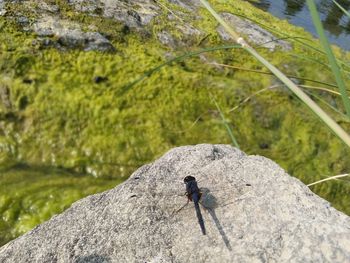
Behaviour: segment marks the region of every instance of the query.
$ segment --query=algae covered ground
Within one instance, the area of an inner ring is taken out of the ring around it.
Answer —
[[[0,212],[2,216],[0,223],[0,245],[4,244],[15,237],[30,230],[40,223],[50,219],[52,216],[61,212],[67,208],[74,202],[88,195],[103,191],[112,188],[119,183],[123,181],[123,179],[118,180],[114,179],[102,178],[97,179],[89,176],[84,176],[52,167],[32,167],[25,165],[18,165],[6,171],[1,171],[0,176],[1,183],[0,196]]]
[[[186,9],[160,0],[162,12],[141,30],[127,27],[119,21],[79,12],[63,1],[53,1],[60,7],[59,17],[80,24],[82,28],[94,28],[108,39],[115,49],[113,52],[85,51],[80,48],[58,48],[54,45],[44,45],[32,31],[26,31],[13,16],[18,12],[25,14],[22,4],[8,3],[10,12],[0,18],[0,160],[1,164],[0,217],[1,245],[65,209],[73,202],[84,196],[114,187],[140,166],[153,160],[175,146],[202,143],[232,143],[223,122],[230,126],[241,149],[247,153],[263,155],[277,162],[289,173],[307,183],[332,175],[347,173],[350,169],[349,150],[294,96],[272,76],[241,69],[265,71],[256,60],[240,49],[227,49],[205,53],[172,63],[151,74],[143,75],[167,60],[186,53],[234,43],[222,40],[216,30],[217,24],[204,9],[198,9],[199,19]],[[299,84],[336,90],[335,86],[318,83],[335,83],[324,55],[316,50],[320,45],[307,33],[254,8],[244,1],[235,1],[235,5],[222,1],[212,1],[216,10],[250,18],[283,39],[290,36],[291,50],[257,48],[269,61],[287,74],[295,76],[294,80]],[[312,187],[313,191],[331,202],[338,209],[350,214],[350,187],[347,181],[334,181]],[[319,103],[345,130],[350,131],[349,119],[328,107],[343,111],[341,99],[325,90],[307,89]],[[350,54],[335,48],[335,52],[341,60],[349,88]],[[175,45],[163,45],[158,38],[160,31],[172,34]],[[201,33],[184,37],[179,29],[189,25],[199,29]],[[169,20],[167,15],[176,11],[186,14],[181,19]],[[135,85],[129,85],[143,76],[143,80]],[[223,111],[224,121],[214,102]],[[317,80],[317,84],[304,79]],[[234,66],[230,68],[218,64]]]

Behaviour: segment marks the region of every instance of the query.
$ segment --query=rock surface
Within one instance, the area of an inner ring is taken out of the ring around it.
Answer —
[[[60,19],[56,17],[46,16],[39,19],[33,26],[34,32],[40,37],[50,37],[54,36],[57,40],[58,44],[63,47],[74,48],[81,48],[87,51],[92,50],[104,51],[108,52],[116,50],[111,43],[104,37],[100,33],[96,32],[83,32],[78,24],[73,22]]]
[[[90,0],[87,1],[83,0],[71,0],[70,3],[75,6],[76,10],[93,14],[100,13],[102,16],[115,19],[124,22],[127,26],[134,27],[140,27],[149,23],[155,16],[159,14],[159,8],[156,3],[158,1],[146,0],[137,0],[129,1],[131,0],[122,1],[100,0],[102,1]]]
[[[88,197],[73,204],[71,208],[19,238],[9,243],[0,249],[0,262],[172,262],[348,262],[350,255],[350,218],[330,207],[329,203],[315,195],[298,180],[288,175],[275,163],[263,157],[257,156],[248,156],[236,149],[225,145],[198,145],[175,148],[156,161],[137,170],[128,181],[109,191]],[[173,213],[186,202],[182,180],[187,175],[195,176],[203,192],[202,209],[207,235],[201,233],[192,203],[177,213]]]
[[[228,13],[222,13],[221,15],[226,21],[230,25],[238,32],[246,36],[248,41],[248,42],[256,44],[269,49],[272,51],[277,48],[281,48],[283,50],[291,50],[291,46],[288,42],[281,40],[275,40],[277,39],[273,34],[250,21]],[[231,37],[222,26],[218,26],[217,30],[222,39],[227,41],[231,39]]]
[[[6,11],[5,8],[5,4],[4,0],[0,0],[0,16],[5,15]]]

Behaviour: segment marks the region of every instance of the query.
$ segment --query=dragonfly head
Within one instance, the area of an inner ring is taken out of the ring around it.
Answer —
[[[191,176],[186,176],[184,179],[184,183],[187,183],[191,181],[195,181],[196,180],[195,177]]]

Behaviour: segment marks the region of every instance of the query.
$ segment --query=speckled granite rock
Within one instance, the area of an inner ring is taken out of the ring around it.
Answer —
[[[236,149],[226,145],[198,145],[175,148],[156,161],[137,170],[128,181],[109,191],[88,197],[73,204],[71,208],[19,238],[9,243],[0,249],[0,262],[174,262],[348,262],[350,255],[350,217],[330,207],[329,203],[315,195],[298,180],[290,176],[276,164],[270,160],[259,156],[248,156]],[[203,192],[202,209],[207,235],[201,233],[192,203],[178,213],[173,213],[186,202],[182,180],[188,174],[196,177]]]

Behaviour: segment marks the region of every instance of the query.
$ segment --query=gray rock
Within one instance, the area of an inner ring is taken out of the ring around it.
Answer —
[[[56,47],[74,48],[81,47],[86,50],[114,50],[108,40],[100,34],[98,35],[93,32],[89,32],[90,37],[84,34],[76,22],[59,19],[59,13],[60,9],[58,5],[50,4],[43,1],[37,1],[29,0],[27,1],[20,1],[23,9],[30,11],[34,14],[30,21],[33,27],[27,27],[28,22],[22,23],[23,18],[16,18],[26,31],[33,29],[41,39],[41,43],[52,43]],[[69,0],[68,4],[78,12],[83,12],[91,16],[113,19],[122,23],[129,28],[134,29],[146,35],[153,31],[146,26],[156,17],[164,13],[164,5],[152,0],[125,0],[121,1],[107,0]],[[180,18],[185,14],[179,11],[170,12],[169,19],[182,21],[175,28],[181,31],[186,37],[182,39],[174,38],[170,33],[165,31],[161,32],[157,36],[162,43],[173,48],[185,45],[187,41],[203,33],[199,30]],[[191,10],[191,13],[199,4],[194,1],[176,1],[174,3]],[[61,45],[58,44],[47,38],[57,36]],[[5,13],[5,6],[2,4],[4,0],[0,0],[0,6]],[[91,39],[91,34],[98,38]],[[87,41],[87,47],[82,43]]]
[[[96,11],[105,17],[112,18],[122,22],[126,25],[130,27],[140,28],[141,27],[148,24],[156,15],[159,15],[159,8],[154,1],[150,0],[126,0],[122,1],[104,0],[97,1],[95,0],[70,0],[69,2],[74,6],[76,10],[91,13],[96,13]]]
[[[60,9],[59,6],[52,4],[51,5],[43,1],[39,1],[37,4],[37,8],[41,10],[56,14],[57,13],[58,13]]]
[[[102,5],[103,8],[103,4],[102,1],[96,0],[68,0],[68,4],[69,3],[74,6],[77,11],[84,12],[93,13]]]
[[[108,39],[107,39],[99,33],[97,32],[86,32],[88,33],[84,33],[84,37],[86,45],[85,47],[85,51],[96,50],[102,51],[106,52],[115,51],[115,49],[109,41]]]
[[[197,34],[197,36],[201,34],[202,32],[196,28],[190,25],[184,24],[180,25],[177,25],[177,27],[183,34],[191,36],[196,36]]]
[[[171,47],[175,47],[176,46],[174,38],[167,32],[165,31],[161,32],[159,32],[157,36],[159,41],[163,44]]]
[[[109,191],[90,196],[75,203],[68,210],[4,246],[0,250],[0,262],[178,262],[348,262],[350,256],[350,218],[331,207],[329,203],[314,194],[301,182],[285,173],[277,164],[261,156],[248,156],[236,149],[226,145],[198,145],[175,148],[153,163],[142,167],[133,174],[128,181]],[[182,180],[187,175],[195,176],[203,192],[201,208],[207,232],[207,236],[201,233],[192,203],[180,211],[173,213],[186,202]]]
[[[4,106],[5,110],[10,110],[12,107],[10,92],[10,90],[8,86],[0,84],[0,101],[3,106]]]
[[[157,1],[149,0],[119,1],[103,0],[99,1],[93,0],[86,1],[82,0],[71,0],[70,3],[74,6],[76,10],[86,12],[95,15],[97,11],[104,17],[111,18],[121,22],[131,28],[135,28],[139,30],[146,30],[145,26],[149,24],[152,20],[154,18],[163,12],[164,5],[159,4]],[[169,32],[164,31],[157,34],[158,39],[165,45],[173,47],[180,45],[186,45],[180,40],[174,39]],[[195,28],[188,23],[183,22],[176,27],[185,35],[192,36],[201,34],[200,30]],[[174,0],[176,1],[170,1],[192,11],[198,7],[198,3],[192,0],[182,1]],[[168,15],[173,20],[179,19],[180,12],[173,12],[178,14],[176,15]]]
[[[6,14],[5,4],[5,0],[0,0],[0,16],[2,16]]]
[[[91,50],[106,51],[114,51],[113,45],[104,37],[100,33],[96,32],[83,32],[80,28],[79,24],[72,22],[73,21],[62,20],[56,17],[49,16],[45,16],[37,21],[33,26],[33,28],[37,35],[41,37],[48,37],[55,36],[58,40],[58,42],[61,46],[71,48],[82,48],[87,51]],[[44,40],[47,42],[47,39]]]
[[[201,5],[199,1],[193,0],[169,0],[169,2],[180,6],[184,8],[190,10],[188,11],[193,11],[195,10]]]
[[[275,36],[266,30],[246,19],[244,19],[229,13],[221,13],[221,15],[227,23],[233,27],[237,32],[247,37],[248,42],[253,43],[257,45],[261,45],[273,51],[277,48],[281,48],[283,50],[291,50],[291,46],[288,42],[280,40],[274,41],[276,38]],[[231,37],[222,26],[218,26],[217,31],[222,39],[227,41],[232,39]]]
[[[29,24],[29,20],[28,18],[24,16],[21,16],[17,18],[17,22],[23,26],[25,26]]]

